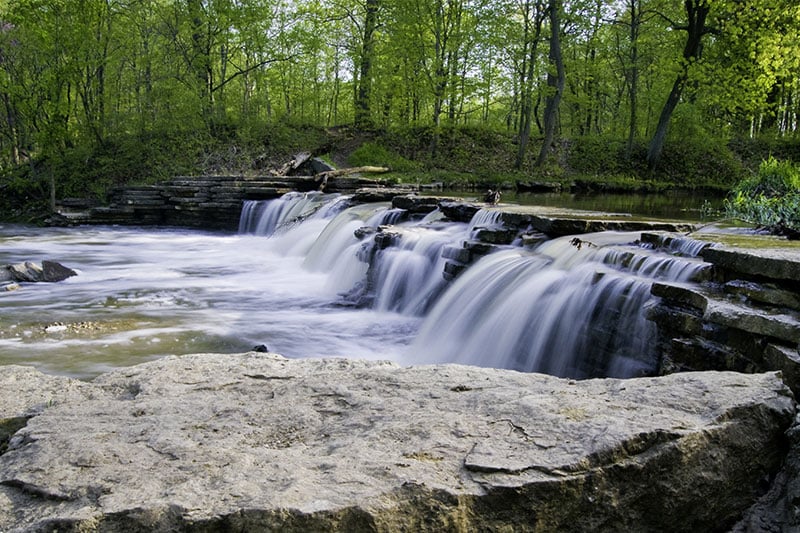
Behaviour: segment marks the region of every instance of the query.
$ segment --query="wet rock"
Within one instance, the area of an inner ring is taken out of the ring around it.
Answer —
[[[472,235],[474,239],[484,243],[493,244],[510,244],[518,237],[518,231],[514,229],[506,229],[501,227],[497,228],[488,228],[483,227],[479,228],[476,228]]]
[[[471,203],[455,201],[439,201],[439,207],[447,219],[457,222],[470,222],[472,218],[481,208]]]
[[[413,194],[406,194],[401,196],[397,196],[392,199],[392,206],[396,208],[403,209],[413,213],[423,214],[436,210],[441,201],[452,201],[452,198],[447,198],[428,196],[421,196]]]
[[[795,404],[776,374],[694,373],[655,378],[573,381],[535,374],[452,365],[403,368],[388,363],[331,359],[286,360],[272,354],[174,356],[110,373],[77,387],[72,380],[51,378],[19,367],[0,367],[0,411],[5,419],[27,416],[26,425],[15,432],[0,460],[0,530],[143,531],[191,530],[304,531],[442,531],[511,530],[634,531],[668,529],[676,531],[722,530],[731,526],[762,492],[760,482],[778,470],[784,454],[783,433],[792,421]]]
[[[59,282],[77,275],[75,271],[59,263],[45,260],[42,263],[42,269],[43,281],[48,282]]]
[[[525,233],[520,236],[522,246],[530,248],[533,248],[545,242],[550,239],[544,234],[539,232],[534,232],[530,233]]]
[[[377,250],[385,249],[396,245],[400,241],[402,234],[402,229],[391,226],[380,226],[375,234],[373,239]]]
[[[7,265],[7,269],[10,273],[12,279],[22,282],[37,282],[44,281],[43,276],[43,270],[41,264],[37,264],[33,262],[28,261],[21,263]]]
[[[724,288],[727,293],[738,295],[750,301],[781,307],[786,307],[791,309],[800,311],[800,295],[794,292],[783,289],[773,284],[760,284],[752,281],[742,280],[733,280],[725,284]]]
[[[466,265],[455,262],[449,261],[445,263],[443,269],[443,278],[448,281],[452,281],[454,279],[459,275],[467,268]]]
[[[59,263],[45,260],[41,263],[30,262],[30,261],[8,265],[4,269],[0,269],[0,282],[12,281],[19,282],[58,282],[78,274],[75,271]]]
[[[354,231],[354,235],[357,239],[361,240],[369,236],[373,235],[377,232],[377,228],[370,226],[362,226]]]
[[[800,321],[795,317],[789,314],[783,313],[749,309],[745,306],[723,301],[715,300],[709,302],[704,317],[707,321],[729,327],[738,329],[755,335],[777,339],[796,345],[800,343]]]
[[[737,292],[734,296],[729,295],[730,284],[725,285],[726,292],[712,283],[703,286],[655,282],[651,288],[651,293],[661,299],[647,311],[647,318],[656,323],[662,360],[661,372],[669,372],[691,370],[733,370],[747,372],[782,370],[784,380],[795,392],[800,393],[800,375],[797,348],[800,341],[800,317],[784,308],[755,306]],[[744,281],[734,286],[749,285]]]
[[[408,189],[400,188],[377,187],[373,188],[361,188],[356,191],[352,198],[352,203],[392,202],[395,197],[408,194]]]

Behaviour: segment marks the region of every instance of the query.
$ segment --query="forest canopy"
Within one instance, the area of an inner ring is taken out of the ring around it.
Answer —
[[[520,169],[544,164],[554,139],[596,137],[617,142],[623,156],[645,158],[651,169],[657,167],[665,141],[721,146],[736,138],[778,137],[797,140],[800,109],[800,6],[792,0],[380,0],[0,0],[0,170],[8,170],[35,160],[63,166],[78,154],[103,153],[103,148],[136,142],[155,164],[172,141],[183,150],[189,139],[259,136],[274,124],[350,125],[363,130],[400,131],[416,128],[429,132],[433,154],[444,128],[469,127],[509,133],[516,144],[516,157],[508,166]]]

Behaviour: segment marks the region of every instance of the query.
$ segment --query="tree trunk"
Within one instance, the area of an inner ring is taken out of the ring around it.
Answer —
[[[638,116],[638,80],[639,76],[638,61],[638,41],[641,19],[641,8],[639,4],[639,0],[630,0],[629,6],[630,10],[630,23],[629,32],[631,48],[629,54],[630,64],[628,69],[629,75],[628,85],[629,95],[629,114],[628,137],[626,145],[626,156],[629,160],[632,157],[633,147],[635,141]]]
[[[543,20],[541,3],[536,1],[534,20],[533,34],[531,36],[528,24],[530,17],[531,4],[525,4],[526,11],[525,42],[526,49],[530,47],[526,54],[527,59],[523,63],[520,83],[522,96],[520,115],[517,155],[515,161],[514,168],[518,170],[522,169],[530,137],[533,103],[533,89],[536,59],[538,52],[538,45]]]
[[[560,20],[561,0],[551,0],[549,8],[551,32],[549,58],[551,63],[556,69],[556,74],[550,71],[547,78],[548,88],[544,117],[544,140],[536,164],[540,168],[544,163],[553,143],[557,120],[558,111],[565,84],[565,71],[561,49],[560,38]]]
[[[377,18],[379,6],[378,0],[366,0],[366,12],[364,22],[364,31],[362,45],[358,88],[355,105],[355,127],[360,128],[367,128],[372,125],[371,110],[371,88],[372,66],[374,51],[374,33],[377,26]]]
[[[686,27],[680,28],[687,31],[687,40],[684,48],[682,69],[675,82],[662,110],[655,132],[648,148],[647,159],[648,170],[653,171],[656,167],[662,153],[671,116],[680,100],[683,89],[688,79],[688,70],[690,63],[700,56],[702,36],[710,31],[705,24],[710,8],[705,0],[685,0],[684,5],[686,10],[688,23]]]

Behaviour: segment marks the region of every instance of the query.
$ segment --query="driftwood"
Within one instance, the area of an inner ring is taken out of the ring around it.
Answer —
[[[279,176],[286,176],[290,172],[297,169],[311,158],[312,154],[308,152],[300,152],[302,153],[295,154],[292,159],[273,172],[274,175]]]
[[[391,171],[388,167],[366,166],[359,166],[361,167],[356,167],[333,170],[319,173],[314,176],[315,181],[321,182],[319,187],[322,191],[326,185],[329,178],[336,177],[358,173],[383,173]]]

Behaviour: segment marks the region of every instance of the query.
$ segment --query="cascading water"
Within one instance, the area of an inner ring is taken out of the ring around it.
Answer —
[[[274,239],[287,241],[293,251],[304,250],[304,267],[315,272],[329,272],[329,293],[345,295],[347,300],[379,311],[426,317],[407,357],[412,362],[455,362],[577,377],[607,376],[626,377],[654,372],[656,364],[653,348],[654,325],[645,318],[653,279],[676,281],[689,279],[703,264],[689,256],[697,252],[690,244],[674,245],[675,255],[661,253],[634,242],[638,235],[611,232],[550,240],[531,252],[513,246],[482,259],[449,285],[443,277],[445,246],[461,246],[477,229],[499,227],[500,211],[489,209],[478,210],[469,224],[441,222],[436,215],[417,221],[398,221],[399,212],[383,204],[367,204],[337,210],[330,205],[343,205],[342,199],[296,195],[259,209],[267,223],[247,212],[249,226],[278,228],[299,216],[303,221]],[[365,225],[373,229],[359,239],[354,234]],[[311,211],[314,215],[297,215]]]
[[[286,230],[291,226],[312,217],[320,219],[328,218],[343,206],[341,194],[325,194],[318,192],[309,192],[305,193],[293,192],[288,193],[273,201],[245,201],[240,217],[239,234],[248,234],[269,236],[280,230]]]
[[[680,238],[652,245],[631,244],[635,236],[612,233],[549,241],[532,251],[520,246],[490,246],[485,241],[505,241],[515,233],[502,226],[498,209],[479,210],[469,223],[446,222],[438,209],[421,218],[385,204],[354,205],[350,196],[295,192],[270,202],[246,202],[237,236],[175,229],[92,227],[49,230],[0,226],[0,264],[54,257],[80,273],[59,284],[41,284],[4,294],[0,316],[0,363],[33,363],[46,370],[88,377],[107,369],[169,354],[242,351],[262,344],[289,357],[339,356],[392,359],[400,363],[460,362],[582,377],[600,375],[629,376],[654,370],[651,351],[652,325],[644,319],[653,279],[686,279],[701,263],[688,257],[701,245]],[[475,256],[500,249],[474,264]]]
[[[565,237],[544,243],[533,253],[517,250],[502,251],[482,259],[454,282],[428,315],[411,349],[411,354],[424,354],[421,361],[454,362],[548,373],[554,375],[580,378],[602,376],[627,377],[654,372],[656,363],[652,348],[655,327],[646,318],[646,309],[651,299],[650,290],[653,279],[687,280],[704,265],[694,259],[655,255],[628,244],[636,238],[632,234],[602,233],[575,238]]]

